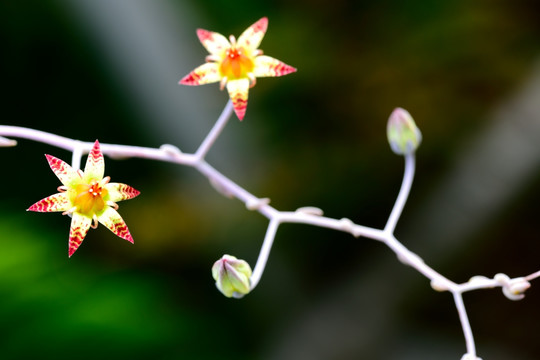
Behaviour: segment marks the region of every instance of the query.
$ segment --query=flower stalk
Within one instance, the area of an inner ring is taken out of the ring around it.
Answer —
[[[525,276],[511,279],[507,275],[499,274],[490,279],[482,276],[473,276],[468,282],[461,284],[454,283],[426,264],[424,260],[404,246],[393,234],[411,189],[415,171],[415,155],[423,136],[408,111],[397,107],[389,117],[387,125],[387,137],[392,150],[406,159],[403,181],[395,203],[383,230],[360,225],[347,218],[335,219],[323,216],[322,210],[311,207],[304,207],[294,211],[280,211],[271,206],[269,198],[258,198],[214,168],[204,159],[223,130],[233,112],[242,121],[246,112],[249,89],[255,85],[257,78],[282,76],[296,71],[296,69],[274,58],[264,55],[259,46],[267,30],[268,20],[264,17],[246,29],[237,39],[233,36],[226,38],[221,34],[201,29],[197,30],[197,36],[209,53],[204,64],[198,67],[179,81],[184,85],[200,85],[219,82],[221,89],[227,88],[230,99],[215,125],[194,154],[182,153],[177,147],[166,145],[156,148],[84,142],[32,129],[13,126],[0,126],[0,146],[15,146],[17,142],[8,137],[24,138],[52,145],[72,152],[71,166],[54,156],[46,155],[49,165],[62,184],[56,193],[33,204],[28,210],[39,212],[59,212],[72,218],[69,239],[69,257],[79,248],[90,227],[95,228],[100,223],[124,240],[134,241],[124,221],[117,212],[119,201],[131,199],[139,195],[139,191],[125,184],[112,183],[109,177],[104,175],[104,153],[114,158],[135,157],[167,162],[193,167],[207,178],[220,192],[243,202],[249,210],[256,211],[268,218],[269,223],[254,270],[245,261],[226,254],[213,264],[212,274],[218,288],[226,297],[241,297],[253,290],[259,283],[267,263],[278,228],[283,223],[299,223],[346,232],[354,236],[374,239],[386,245],[405,264],[412,267],[429,280],[435,290],[450,292],[453,296],[465,338],[467,352],[462,359],[478,360],[472,331],[463,300],[462,294],[467,291],[500,287],[504,295],[513,301],[522,299],[526,290],[531,286],[530,281],[540,278],[540,271]],[[89,154],[84,170],[79,170],[83,154]]]

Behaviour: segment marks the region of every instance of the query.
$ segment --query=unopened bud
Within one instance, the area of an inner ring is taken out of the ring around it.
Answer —
[[[421,133],[409,112],[401,108],[396,108],[390,116],[387,125],[387,135],[390,146],[394,153],[401,155],[408,155],[414,153],[420,144],[422,139]]]
[[[246,261],[238,259],[235,256],[225,255],[222,258],[215,262],[212,268],[212,275],[216,282],[216,287],[227,297],[232,297],[236,294],[247,294],[250,290],[250,279],[252,271],[249,265]]]

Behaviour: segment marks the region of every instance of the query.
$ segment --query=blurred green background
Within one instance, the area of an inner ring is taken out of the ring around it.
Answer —
[[[247,114],[242,124],[233,118],[208,157],[210,163],[256,196],[270,197],[275,208],[288,211],[307,205],[321,207],[329,217],[347,217],[360,224],[382,229],[400,186],[403,162],[388,149],[385,132],[386,119],[396,105],[410,110],[425,137],[418,153],[418,169],[411,197],[397,228],[397,238],[449,278],[460,283],[475,275],[493,276],[497,271],[520,277],[539,269],[540,248],[538,220],[540,192],[540,3],[533,1],[288,1],[74,0],[40,1],[1,1],[0,6],[2,124],[25,126],[83,140],[157,147],[166,142],[192,153],[207,133],[228,99],[216,86],[178,87],[177,81],[202,62],[206,54],[195,34],[196,27],[237,35],[262,16],[269,16],[269,29],[261,45],[265,53],[298,68],[298,73],[278,79],[261,79],[251,91]],[[69,161],[69,152],[21,139],[18,147],[1,149],[3,164],[0,191],[0,358],[244,359],[459,359],[466,349],[451,295],[433,292],[424,277],[399,263],[392,253],[378,243],[327,230],[298,225],[281,226],[264,275],[257,289],[243,300],[225,299],[215,288],[209,268],[225,252],[255,263],[268,222],[259,214],[247,211],[240,202],[222,197],[193,169],[138,159],[106,160],[106,175],[141,190],[140,198],[120,204],[120,211],[135,238],[135,246],[121,240],[102,227],[89,232],[82,246],[70,260],[67,256],[68,217],[24,212],[32,203],[54,192],[59,183],[45,162],[44,152]],[[513,303],[495,289],[464,295],[480,355],[483,359],[539,359],[540,293],[534,282],[524,301]]]

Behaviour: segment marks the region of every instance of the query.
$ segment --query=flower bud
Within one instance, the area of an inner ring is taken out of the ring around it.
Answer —
[[[249,265],[246,261],[238,259],[235,256],[225,255],[222,258],[215,262],[212,268],[212,273],[213,277],[216,281],[216,287],[227,297],[231,297],[235,296],[235,293],[240,294],[246,294],[250,292],[250,279],[252,271]]]
[[[387,135],[390,146],[394,153],[401,155],[409,155],[415,152],[421,142],[422,138],[420,130],[419,130],[409,112],[401,108],[396,108],[390,116],[387,125]]]

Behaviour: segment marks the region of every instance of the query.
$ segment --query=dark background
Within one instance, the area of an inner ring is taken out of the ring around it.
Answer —
[[[166,142],[192,153],[211,127],[228,98],[217,86],[179,87],[178,80],[203,62],[206,52],[194,34],[197,27],[237,36],[262,16],[269,16],[269,28],[260,49],[298,69],[297,73],[278,79],[260,79],[251,92],[245,121],[232,120],[208,156],[210,163],[256,196],[270,197],[277,210],[292,210],[307,205],[321,207],[330,218],[347,217],[362,225],[383,228],[398,191],[404,162],[390,151],[385,138],[386,119],[397,105],[409,109],[423,133],[414,188],[395,235],[434,268],[457,283],[476,275],[522,276],[539,270],[540,128],[540,5],[534,1],[295,1],[65,0],[61,1],[4,1],[0,3],[0,71],[3,89],[1,102],[2,124],[29,127],[81,140],[157,147]],[[224,254],[236,255],[254,265],[266,228],[267,220],[235,200],[224,199],[193,169],[139,159],[106,160],[106,175],[141,190],[139,198],[120,204],[120,211],[135,238],[135,246],[116,237],[102,226],[90,232],[71,260],[67,257],[68,217],[24,212],[32,203],[55,192],[59,182],[46,164],[44,152],[70,162],[70,152],[22,139],[17,147],[2,149],[2,172],[0,187],[0,355],[1,359],[40,358],[204,359],[459,359],[465,352],[463,336],[450,294],[433,292],[424,277],[402,264],[380,243],[314,227],[287,224],[280,227],[266,270],[258,287],[242,300],[224,298],[215,288],[210,270],[213,262]],[[480,357],[484,359],[539,359],[540,292],[535,281],[522,302],[510,302],[497,288],[464,295]]]

